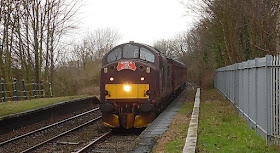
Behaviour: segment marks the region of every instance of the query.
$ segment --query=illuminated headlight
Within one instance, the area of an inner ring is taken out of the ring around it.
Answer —
[[[146,79],[143,77],[141,77],[140,80],[143,81]]]
[[[131,86],[129,85],[124,85],[123,89],[125,90],[123,91],[129,92],[131,90]]]
[[[114,81],[114,78],[112,77],[110,77],[110,81]]]

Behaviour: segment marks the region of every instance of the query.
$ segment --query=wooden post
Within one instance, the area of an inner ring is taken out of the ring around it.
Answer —
[[[18,101],[19,100],[17,88],[17,80],[18,79],[14,78],[14,100]]]
[[[23,90],[25,100],[29,99],[28,98],[26,90],[25,82],[23,78],[22,80]]]
[[[3,78],[1,78],[1,82],[2,94],[2,102],[6,102],[6,98],[5,89],[5,82]]]
[[[50,96],[51,97],[53,97],[51,85],[51,83],[49,83]]]
[[[33,90],[35,100],[37,98],[37,94],[36,85],[34,80],[32,80]]]
[[[45,96],[44,85],[43,79],[41,82],[41,86],[42,98],[46,97]]]

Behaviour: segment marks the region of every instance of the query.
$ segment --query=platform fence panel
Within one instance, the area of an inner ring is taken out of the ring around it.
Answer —
[[[235,107],[239,110],[239,114],[249,123],[250,128],[255,129],[257,134],[261,135],[266,139],[268,144],[280,144],[280,85],[280,56],[274,56],[268,55],[262,58],[258,58],[244,62],[235,64],[220,68],[216,70],[214,84],[217,89],[235,105]]]
[[[43,80],[38,83],[36,83],[33,79],[32,82],[27,82],[26,83],[24,79],[21,80],[13,79],[13,82],[6,82],[2,77],[0,80],[1,95],[0,93],[0,102],[15,101],[31,99],[36,98],[52,97],[52,92],[51,83],[47,84],[49,89],[48,93],[50,94],[46,96],[46,92],[45,87]]]

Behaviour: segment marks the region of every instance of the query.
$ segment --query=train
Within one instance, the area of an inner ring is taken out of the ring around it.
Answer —
[[[157,116],[161,112],[167,107],[170,102],[171,97],[172,97],[182,90],[184,85],[186,84],[187,74],[187,68],[185,64],[176,60],[167,57],[164,53],[153,47],[145,44],[144,44],[131,41],[128,43],[121,44],[113,48],[107,53],[106,53],[102,59],[102,67],[100,71],[100,100],[101,104],[100,107],[102,114],[102,120],[105,126],[114,129],[119,129],[144,128],[149,126]]]

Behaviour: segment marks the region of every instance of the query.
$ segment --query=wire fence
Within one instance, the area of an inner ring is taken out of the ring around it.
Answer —
[[[13,80],[13,82],[5,82],[5,81],[2,77],[1,82],[1,96],[2,102],[13,101],[24,100],[36,98],[42,98],[46,97],[46,94],[44,82],[42,80],[40,83],[36,83],[33,79],[31,83],[26,83],[24,79],[23,78],[20,82],[16,79]],[[52,97],[52,90],[51,83],[49,83],[48,86],[49,92],[48,90],[49,95],[47,96]]]

